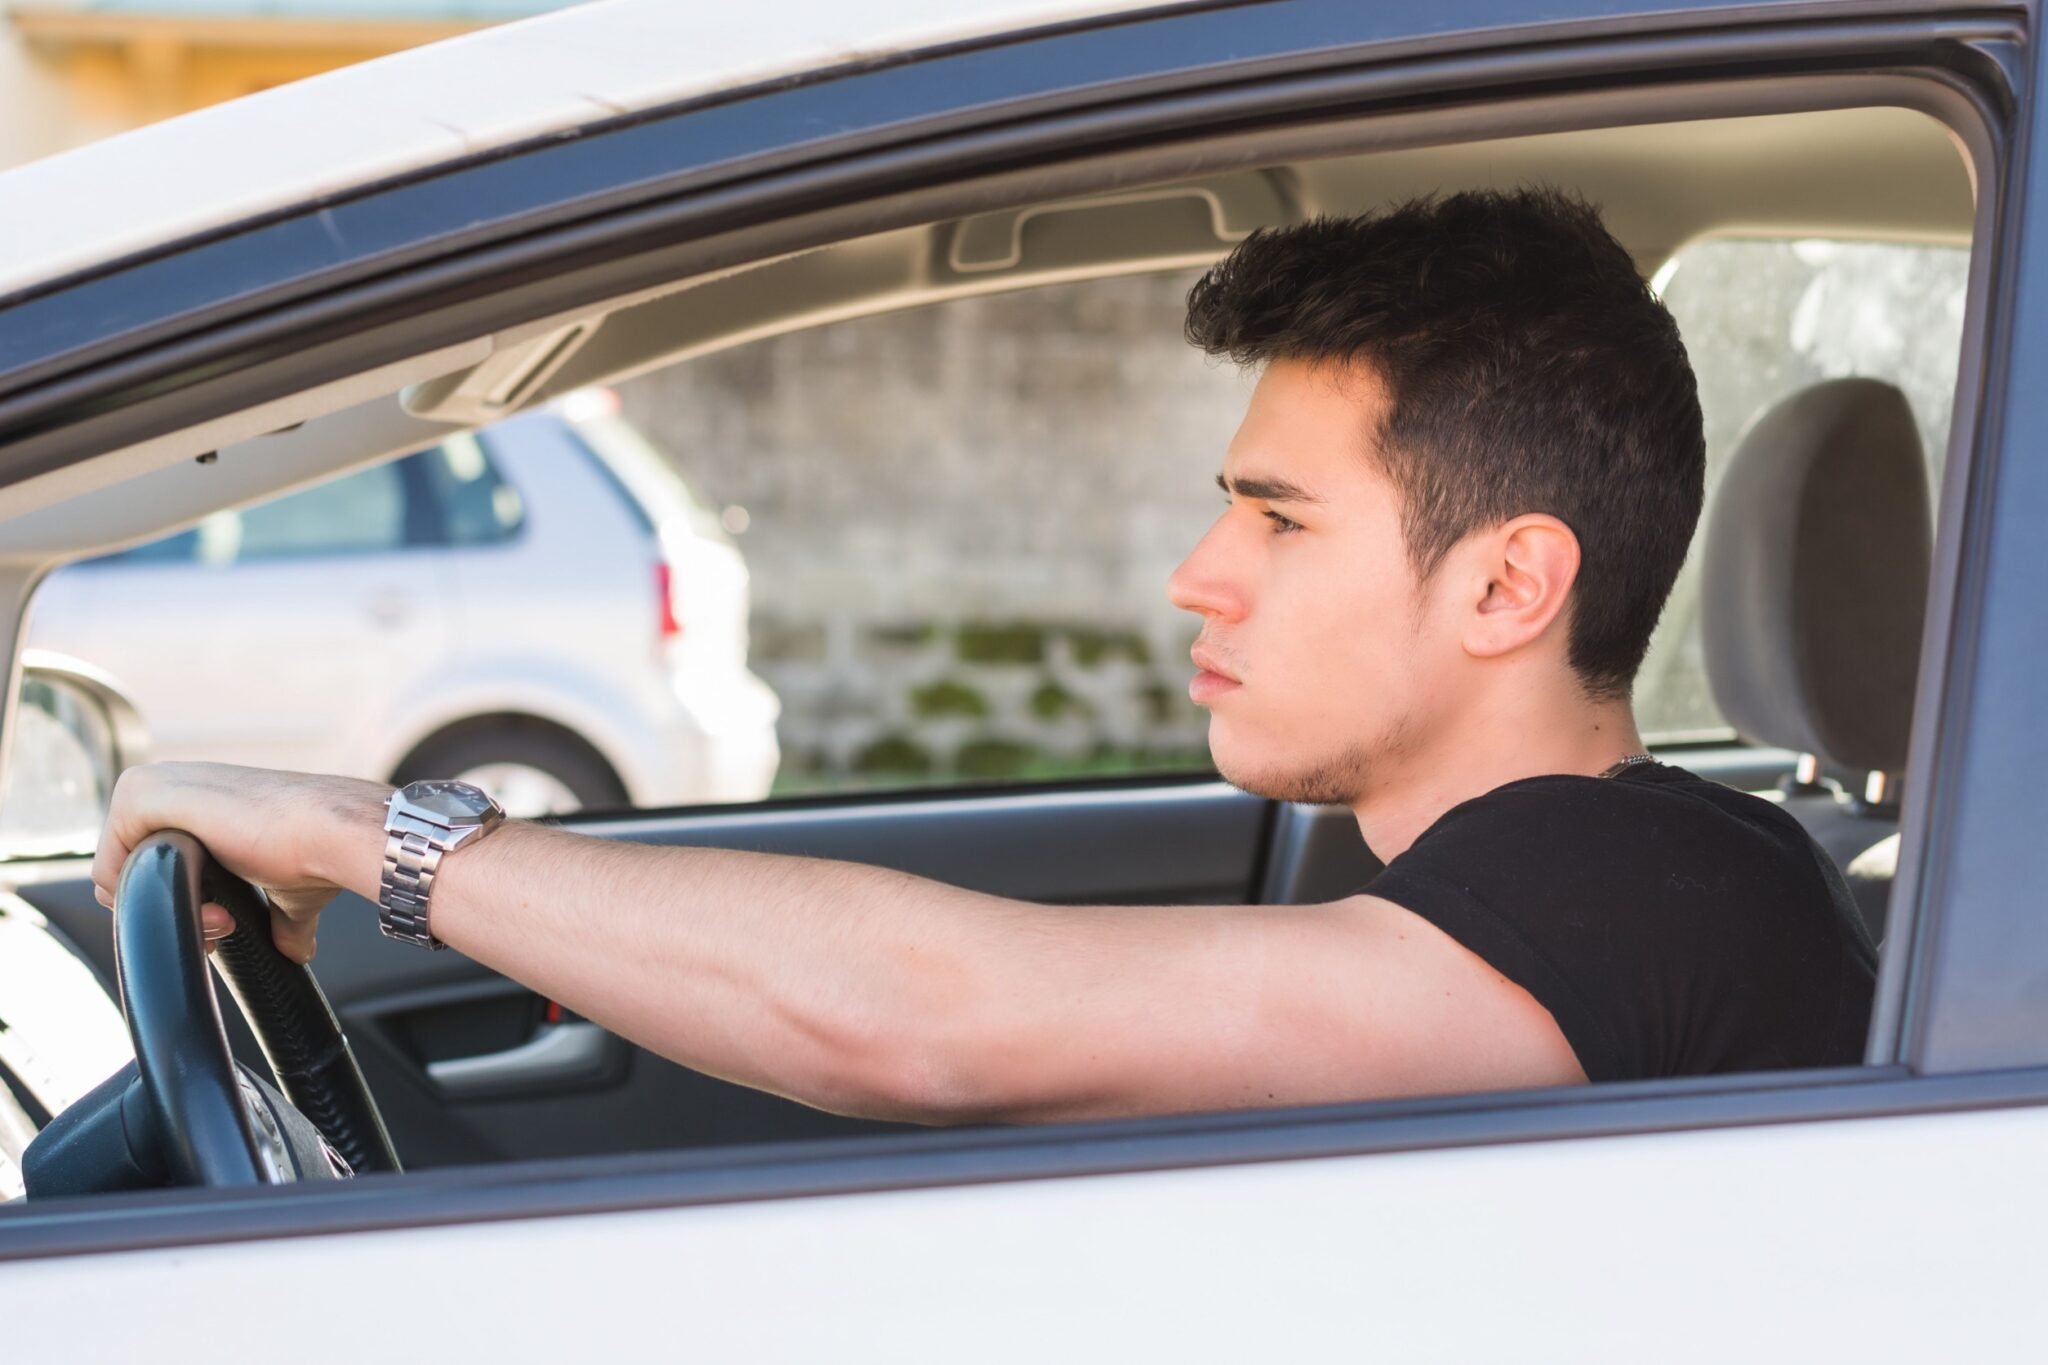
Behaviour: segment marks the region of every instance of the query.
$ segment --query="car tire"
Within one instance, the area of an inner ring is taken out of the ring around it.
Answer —
[[[491,792],[515,819],[566,813],[581,809],[618,809],[629,805],[628,795],[615,771],[590,745],[569,732],[536,726],[510,724],[454,731],[428,740],[413,752],[392,779],[399,784],[430,778],[454,778],[473,782]]]

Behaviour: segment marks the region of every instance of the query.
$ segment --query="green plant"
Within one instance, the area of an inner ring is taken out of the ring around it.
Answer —
[[[1118,657],[1140,664],[1151,662],[1151,650],[1143,636],[1129,630],[1107,631],[1084,627],[1075,627],[1066,631],[1074,661],[1083,667],[1093,667],[1112,657]]]
[[[1042,663],[1045,654],[1046,632],[1044,627],[1027,622],[992,623],[986,622],[968,622],[958,627],[955,638],[956,654],[962,661],[974,663]]]
[[[947,716],[986,717],[990,712],[985,698],[977,689],[953,679],[941,679],[914,689],[910,695],[913,712],[922,719]]]
[[[1052,721],[1069,714],[1084,717],[1095,715],[1095,708],[1091,703],[1060,684],[1057,680],[1048,678],[1040,683],[1030,696],[1029,703],[1032,714],[1041,720]]]
[[[891,733],[879,737],[856,753],[851,764],[854,771],[862,773],[929,773],[934,765],[931,752],[907,736]]]
[[[972,778],[997,778],[1017,776],[1025,771],[1037,756],[1037,751],[1031,746],[1003,739],[985,738],[963,745],[955,757],[955,767],[960,776]]]

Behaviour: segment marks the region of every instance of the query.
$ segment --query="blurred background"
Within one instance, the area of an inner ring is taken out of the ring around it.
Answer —
[[[124,130],[481,27],[565,7],[545,0],[231,0],[55,0],[24,4],[7,1],[0,10],[0,167],[32,160]]]
[[[667,804],[896,786],[1205,768],[1205,717],[1185,700],[1195,621],[1166,604],[1165,579],[1222,506],[1213,482],[1251,382],[1184,345],[1180,323],[1191,271],[1047,287],[813,328],[670,366],[525,428],[427,452],[388,477],[361,475],[53,576],[38,600],[31,641],[107,669],[135,701],[162,757],[214,756],[300,767],[336,766],[317,746],[319,680],[240,702],[241,733],[220,733],[218,694],[170,675],[169,651],[119,652],[144,636],[129,620],[164,575],[240,573],[252,593],[289,591],[303,609],[309,573],[361,578],[366,553],[478,552],[518,541],[539,554],[537,507],[590,506],[586,545],[620,535],[604,518],[628,503],[659,567],[659,602],[619,629],[657,635],[665,687],[696,695],[696,730],[726,739],[712,758],[677,747],[669,780],[595,770],[567,721],[546,739],[472,726],[369,776],[400,779],[420,764],[486,781],[527,813],[578,806]],[[527,0],[418,4],[368,0],[48,1],[0,5],[0,167],[403,48],[559,7]],[[1645,267],[1679,319],[1700,378],[1714,470],[1752,417],[1775,399],[1822,378],[1863,373],[1896,382],[1911,398],[1937,478],[1953,397],[1967,251],[1876,243],[1713,239]],[[1727,735],[1704,685],[1691,578],[1682,581],[1638,691],[1645,733],[1667,742]],[[539,445],[552,439],[585,457],[616,498],[538,489]],[[601,653],[546,617],[537,587],[500,615],[505,631]],[[462,646],[481,659],[497,645],[471,636]],[[360,651],[337,635],[326,658]],[[647,589],[637,569],[618,595]],[[645,477],[649,459],[674,482]]]

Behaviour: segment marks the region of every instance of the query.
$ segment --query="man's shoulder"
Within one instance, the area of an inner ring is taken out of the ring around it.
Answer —
[[[1667,764],[1634,768],[1612,778],[1559,774],[1520,779],[1460,804],[1436,821],[1365,890],[1380,895],[1415,878],[1452,881],[1521,921],[1542,913],[1544,906],[1576,923],[1612,917],[1627,935],[1660,932],[1669,921],[1695,918],[1715,936],[1741,933],[1745,924],[1776,937],[1791,921],[1826,922],[1837,898],[1825,855],[1793,816],[1775,803]]]
[[[1451,809],[1363,890],[1435,923],[1549,1008],[1593,1079],[1785,1065],[1784,1056],[1842,1061],[1857,1050],[1867,1010],[1871,955],[1839,880],[1796,820],[1774,803],[1661,764],[1608,779],[1557,774],[1512,782]]]
[[[1803,862],[1810,843],[1798,822],[1774,802],[1703,777],[1675,765],[1652,763],[1630,768],[1611,778],[1557,773],[1514,780],[1451,808],[1420,836],[1410,851],[1435,843],[1463,842],[1472,838],[1504,838],[1523,843],[1561,836],[1574,844],[1583,839],[1610,841],[1619,833],[1636,832],[1654,846],[1679,846],[1703,839],[1762,840]]]

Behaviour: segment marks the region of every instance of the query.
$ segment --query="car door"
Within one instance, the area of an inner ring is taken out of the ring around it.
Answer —
[[[1949,477],[1900,886],[1868,1068],[1053,1129],[893,1136],[877,1141],[366,1180],[319,1197],[228,1200],[134,1199],[87,1226],[53,1211],[8,1211],[0,1235],[40,1302],[89,1275],[149,1308],[236,1273],[319,1274],[367,1251],[397,1279],[432,1280],[441,1304],[497,1308],[465,1341],[535,1352],[673,1342],[775,1355],[953,1349],[997,1356],[1092,1348],[1224,1353],[1285,1341],[1299,1352],[1370,1344],[1418,1355],[1554,1354],[1616,1359],[1738,1350],[1767,1328],[1790,1349],[1999,1347],[2031,1326],[2010,1273],[2043,1202],[2024,1174],[2043,1130],[2041,941],[2024,912],[2048,875],[2021,779],[2048,756],[2034,685],[2044,646],[2028,590],[2048,551],[2033,533],[2048,475],[2027,447],[2034,403],[2007,382],[2048,340],[2014,139],[2039,112],[1996,74],[2035,69],[2021,20],[1757,27],[1749,10],[1491,31],[1516,13],[1481,3],[1410,13],[1286,3],[1183,11],[942,52],[760,97],[743,126],[761,175],[816,133],[822,107],[839,137],[817,160],[862,193],[842,232],[873,228],[877,203],[909,183],[987,175],[998,135],[1012,158],[1037,135],[1038,178],[1081,146],[1180,145],[1194,127],[1237,134],[1260,116],[1267,136],[1308,116],[1415,113],[1414,95],[1521,92],[1558,79],[1606,99],[1640,119],[1700,111],[1699,89],[1638,89],[1645,69],[1744,81],[1775,70],[1788,105],[1812,103],[1821,66],[1876,75],[1934,60],[2001,93],[1980,107],[1945,106],[1975,158],[1985,230],[1973,288],[1977,376]],[[652,812],[582,826],[612,836],[824,849],[1037,898],[1289,898],[1302,868],[1351,867],[1317,853],[1332,826],[1191,777],[1011,790],[834,797],[752,811]],[[330,1337],[333,1353],[446,1337],[449,1314],[414,1300]],[[621,147],[596,136],[548,149],[517,178],[557,211],[571,190],[544,183],[547,167],[594,170]],[[422,274],[405,282],[422,319],[409,344],[455,335],[447,314],[475,297]],[[748,253],[793,243],[769,229],[830,202],[814,187],[770,213],[753,206]],[[867,160],[908,106],[922,110],[918,169]],[[375,983],[386,995],[411,982],[451,999],[432,959],[419,954]],[[544,1263],[555,1302],[504,1309],[504,1284]],[[8,452],[56,460],[61,428],[21,426]],[[310,330],[296,342],[303,383],[340,362]],[[667,136],[697,174],[732,147]],[[1901,1319],[1906,1293],[1933,1284],[1945,1311]],[[1728,1312],[1698,1313],[1699,1285],[1731,1282]],[[98,1253],[199,1243],[176,1261]],[[25,1339],[56,1342],[65,1320],[43,1309]],[[700,179],[676,195],[677,212],[706,207]],[[169,422],[133,395],[120,420]],[[560,1299],[612,1305],[569,1321]],[[76,458],[113,425],[71,434]],[[1756,110],[1761,95],[1746,84],[1726,109]]]

